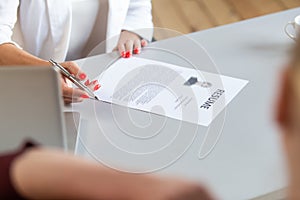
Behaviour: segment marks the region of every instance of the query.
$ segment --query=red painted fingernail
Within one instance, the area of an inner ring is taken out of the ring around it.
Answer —
[[[128,51],[127,50],[125,58],[130,58],[131,57],[131,53],[132,52]]]
[[[80,97],[85,99],[89,98],[89,96],[84,94],[85,95],[81,95]]]
[[[101,86],[99,85],[101,84],[97,84],[94,88],[94,91],[98,90]]]
[[[90,83],[89,79],[84,83],[86,86],[90,85]]]
[[[88,76],[84,73],[81,73],[79,76],[80,79],[83,80]]]
[[[139,48],[135,48],[134,51],[135,54],[139,54],[140,52]]]
[[[124,51],[122,51],[121,55],[124,59],[126,56],[126,52]]]
[[[94,80],[94,82],[93,80],[91,84],[95,84],[98,83],[98,80]]]

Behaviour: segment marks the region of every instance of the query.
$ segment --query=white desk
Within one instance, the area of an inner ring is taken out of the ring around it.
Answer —
[[[187,35],[204,46],[211,56],[222,74],[249,80],[249,83],[229,105],[225,112],[221,113],[209,128],[186,123],[157,116],[104,103],[95,103],[91,101],[73,105],[72,109],[81,113],[82,120],[78,150],[78,154],[93,158],[114,167],[123,166],[127,169],[144,169],[139,172],[161,169],[155,173],[180,175],[195,180],[205,182],[220,199],[250,199],[282,188],[286,185],[284,169],[279,137],[277,128],[274,122],[274,105],[278,87],[278,78],[281,68],[286,61],[287,51],[293,43],[285,34],[283,30],[285,23],[300,13],[300,8],[219,27]],[[194,44],[189,44],[183,36],[154,43],[149,47],[157,47],[178,52],[205,71],[216,72],[205,58],[199,58],[199,49],[195,52]],[[90,76],[94,77],[102,71],[105,64],[111,59],[111,55],[102,55],[79,61]],[[182,60],[157,50],[148,49],[141,56],[147,58],[151,58],[190,67]],[[199,149],[207,132],[212,139],[210,146],[217,136],[213,134],[221,133],[219,141],[210,154],[204,159],[199,159]],[[176,134],[175,142],[158,152],[154,152]],[[179,154],[189,145],[195,132],[196,138],[192,144],[183,155]],[[149,117],[152,117],[152,127],[145,128],[136,126],[145,126],[149,121]],[[133,138],[140,136],[148,137],[149,141]],[[159,136],[151,137],[155,130],[159,130]],[[129,117],[137,124],[133,124],[128,121]],[[143,154],[152,150],[152,154]],[[117,144],[117,148],[109,142]],[[179,160],[173,160],[179,155]],[[131,138],[128,134],[134,134]]]

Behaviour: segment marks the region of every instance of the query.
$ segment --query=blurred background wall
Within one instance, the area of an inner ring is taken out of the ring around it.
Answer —
[[[153,8],[153,21],[155,26],[175,30],[184,34],[206,29],[213,27],[251,18],[263,15],[298,7],[300,6],[300,0],[152,0]],[[155,38],[158,40],[168,37],[159,31],[155,31]]]

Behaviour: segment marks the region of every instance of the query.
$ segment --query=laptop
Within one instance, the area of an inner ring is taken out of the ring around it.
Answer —
[[[59,79],[59,74],[51,67],[23,67],[0,67],[0,91],[1,95],[0,102],[0,152],[13,150],[20,146],[25,140],[32,140],[37,143],[46,146],[66,149],[74,148],[76,140],[76,131],[78,127],[73,128],[79,121],[79,113],[63,113],[63,101],[61,97],[61,87]],[[66,126],[65,128],[66,118],[68,121],[68,125],[73,130],[69,130],[71,139],[68,145],[67,139]]]

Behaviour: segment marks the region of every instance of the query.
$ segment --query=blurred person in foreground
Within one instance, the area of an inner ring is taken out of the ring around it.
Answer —
[[[282,79],[282,83],[277,108],[277,121],[283,133],[281,134],[283,146],[287,159],[289,174],[288,199],[291,200],[300,200],[300,39],[295,46],[293,51],[292,58],[289,63],[283,74]]]
[[[97,162],[89,160],[69,154],[63,152],[59,150],[41,147],[31,142],[27,142],[18,150],[11,152],[4,152],[0,153],[0,172],[1,176],[0,183],[0,199],[18,200],[31,199],[72,199],[97,200],[101,199],[110,200],[204,200],[212,200],[211,196],[202,185],[181,179],[172,177],[164,177],[148,174],[137,174],[121,172],[104,166]]]

